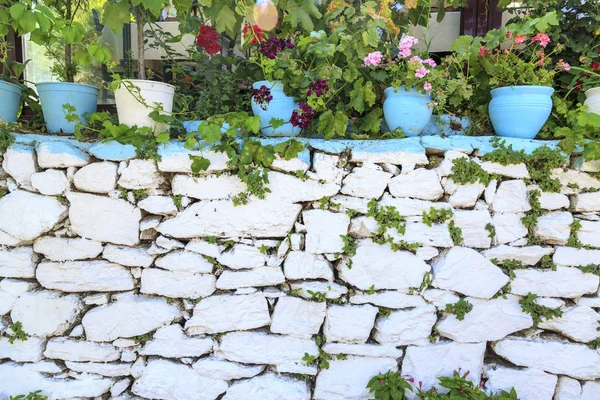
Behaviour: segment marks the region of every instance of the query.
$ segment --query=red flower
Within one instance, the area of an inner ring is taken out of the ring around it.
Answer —
[[[524,43],[526,39],[526,36],[524,35],[520,35],[515,38],[515,43],[518,44]]]
[[[591,68],[596,68],[600,67],[600,63],[594,61],[594,63],[593,61],[590,65]]]
[[[545,47],[551,42],[551,41],[548,35],[547,34],[539,33],[533,37],[531,41],[533,42],[531,43],[538,41],[540,42],[540,46]]]
[[[486,48],[487,47],[482,46],[479,51],[478,55],[481,56],[487,56],[491,54],[491,51]]]
[[[222,49],[218,42],[219,36],[216,30],[212,27],[206,25],[202,25],[197,36],[196,40],[198,47],[205,49],[208,54],[216,54]]]
[[[262,29],[257,25],[245,25],[242,32],[244,41],[248,41],[250,45],[259,44],[265,36]]]
[[[193,81],[192,80],[191,76],[186,76],[184,79],[185,81],[189,83],[189,82]]]
[[[506,37],[507,39],[511,37],[512,33],[511,32],[507,30],[506,35]]]

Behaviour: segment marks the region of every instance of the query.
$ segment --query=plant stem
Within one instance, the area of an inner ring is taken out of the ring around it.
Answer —
[[[138,71],[138,78],[144,80],[146,79],[145,63],[144,54],[144,42],[143,31],[144,27],[143,14],[141,7],[137,5],[136,10],[137,37],[138,53],[137,67]]]
[[[73,69],[71,68],[72,64],[72,47],[70,43],[66,43],[65,46],[65,77],[68,82],[74,82]],[[66,0],[66,14],[65,16],[67,21],[72,21],[72,14],[71,16],[72,8],[72,4],[71,0]]]

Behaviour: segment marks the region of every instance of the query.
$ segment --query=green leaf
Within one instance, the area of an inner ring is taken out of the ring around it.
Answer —
[[[297,157],[298,153],[302,151],[304,147],[301,142],[296,140],[292,139],[287,141],[280,143],[274,146],[274,150],[278,155],[282,157],[286,160],[290,160]]]
[[[22,29],[21,33],[26,33],[31,32],[35,30],[37,25],[36,17],[34,12],[29,10],[26,10],[23,14],[19,21],[20,26],[21,25]]]
[[[18,20],[23,16],[24,12],[27,8],[27,5],[23,3],[15,3],[10,7],[9,11],[10,15],[13,19]]]
[[[210,165],[210,161],[204,157],[198,156],[189,155],[190,159],[192,160],[191,169],[193,173],[198,173],[202,171],[206,171]]]
[[[169,132],[160,132],[156,137],[156,141],[159,143],[165,143],[169,141],[170,137]]]
[[[229,6],[225,5],[221,7],[221,8],[215,19],[215,27],[218,32],[227,32],[233,35],[235,34],[234,30],[236,23],[236,18],[234,13]]]
[[[360,113],[364,112],[366,103],[369,107],[373,105],[376,99],[376,95],[373,89],[373,83],[369,81],[363,85],[363,79],[361,78],[355,82],[354,88],[350,94],[351,100],[348,104]]]
[[[244,121],[244,125],[246,129],[250,132],[254,133],[258,133],[261,127],[260,117],[256,116],[252,116],[254,117],[249,117]]]
[[[347,115],[342,112],[336,112],[335,115],[332,111],[328,110],[322,114],[319,118],[318,125],[318,129],[325,137],[325,139],[329,139],[335,136],[344,136],[347,129],[348,119]]]
[[[470,48],[473,41],[473,37],[468,35],[464,35],[459,37],[454,41],[450,47],[450,51],[458,53],[464,53],[468,52]]]
[[[102,23],[107,26],[117,35],[121,32],[124,24],[130,22],[130,14],[129,5],[125,2],[121,2],[117,3],[110,1],[106,1],[104,8],[104,15],[103,13]]]
[[[214,123],[210,123],[204,122],[199,126],[198,131],[202,138],[208,143],[214,143],[220,140],[222,135],[221,128],[220,124]]]
[[[284,125],[285,123],[284,119],[272,117],[269,123],[273,129],[276,129]]]

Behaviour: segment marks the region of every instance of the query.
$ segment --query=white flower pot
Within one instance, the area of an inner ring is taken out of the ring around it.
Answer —
[[[596,87],[588,90],[585,92],[586,98],[584,105],[588,107],[588,111],[596,114],[600,114],[600,87]]]
[[[162,123],[158,123],[150,118],[149,114],[153,111],[157,105],[162,105],[162,114],[170,114],[172,110],[173,100],[175,89],[173,85],[155,81],[130,79],[132,80],[123,80],[119,88],[115,90],[115,98],[119,122],[129,126],[148,127],[152,128],[155,133],[163,132],[169,130],[169,125]]]

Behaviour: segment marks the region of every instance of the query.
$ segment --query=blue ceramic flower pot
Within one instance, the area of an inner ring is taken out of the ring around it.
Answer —
[[[532,86],[515,86],[498,88],[491,90],[492,99],[489,105],[489,115],[494,128],[497,135],[501,137],[507,137],[527,139],[531,139],[535,138],[547,120],[551,112],[553,104],[551,96],[555,90],[551,87],[530,85]]]
[[[21,101],[22,89],[17,85],[4,81],[0,81],[0,122],[15,122],[17,119]]]
[[[432,101],[430,94],[424,94],[413,88],[407,91],[403,85],[397,89],[390,87],[386,88],[384,92],[385,96],[383,107],[384,116],[390,130],[394,132],[399,126],[407,137],[415,136],[419,136],[431,118],[433,110],[429,103]]]
[[[293,111],[297,109],[299,105],[294,101],[293,97],[286,96],[283,90],[283,85],[281,82],[259,81],[253,84],[253,89],[259,89],[262,85],[270,89],[273,98],[264,108],[253,100],[251,104],[253,113],[260,118],[263,136],[277,136],[294,137],[299,135],[301,131],[300,127],[295,127],[289,122],[291,118]],[[283,126],[274,129],[269,125],[272,118],[281,119],[286,122]]]
[[[79,118],[81,122],[85,121],[84,115],[96,112],[98,89],[92,86],[83,84],[60,82],[43,82],[36,85],[47,129],[49,133],[75,133],[75,122],[68,122],[66,118],[67,112],[62,106],[68,104],[74,106],[76,110],[75,113]]]

